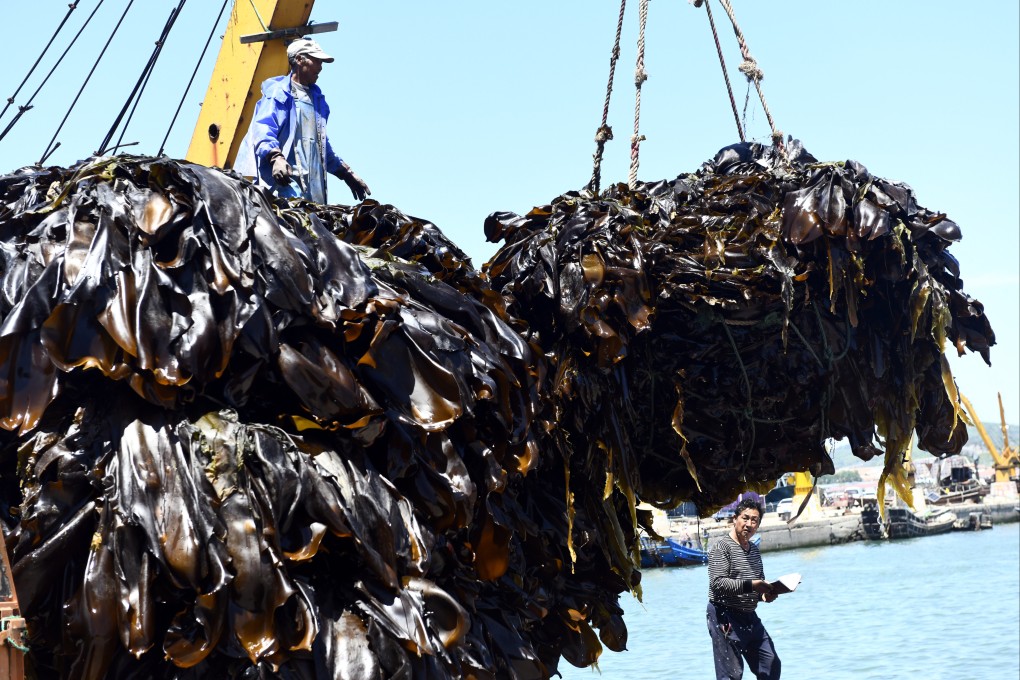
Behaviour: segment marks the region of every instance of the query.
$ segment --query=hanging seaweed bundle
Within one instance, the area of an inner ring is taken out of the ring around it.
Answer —
[[[638,499],[666,505],[693,498],[704,512],[789,470],[825,470],[824,438],[846,436],[863,458],[887,448],[887,472],[895,478],[897,446],[915,429],[928,450],[957,451],[965,436],[940,348],[944,339],[986,354],[994,339],[978,304],[962,294],[958,269],[944,247],[958,235],[951,221],[917,207],[908,188],[870,177],[858,164],[819,164],[801,154],[789,166],[756,147],[733,147],[689,177],[594,195],[571,192],[523,217],[496,213],[485,224],[490,236],[507,242],[487,266],[493,286],[435,226],[369,200],[356,208],[279,202],[231,174],[163,159],[95,159],[69,169],[28,169],[0,178],[0,427],[1,516],[30,633],[31,660],[42,677],[548,678],[562,658],[582,667],[627,644],[618,593],[639,587],[634,564]]]
[[[610,475],[630,495],[668,507],[693,499],[704,513],[732,500],[743,489],[766,491],[785,470],[809,470],[817,475],[833,471],[823,443],[829,438],[848,439],[856,456],[867,460],[885,451],[884,479],[909,496],[901,458],[916,431],[919,447],[937,454],[957,452],[966,440],[956,390],[942,349],[948,344],[980,353],[987,363],[994,336],[980,304],[963,293],[958,263],[946,248],[961,237],[958,226],[944,215],[919,207],[909,186],[875,177],[857,162],[820,163],[792,141],[788,158],[756,143],[727,147],[697,172],[671,181],[612,187],[596,198],[589,193],[568,193],[524,216],[496,212],[485,222],[488,238],[507,242],[486,266],[495,287],[513,302],[509,312],[528,320],[528,338],[547,350],[561,424],[576,445],[571,454],[596,476]]]

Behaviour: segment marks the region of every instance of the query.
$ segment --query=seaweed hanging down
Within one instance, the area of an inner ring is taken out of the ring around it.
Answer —
[[[858,164],[821,164],[801,153],[788,164],[755,145],[728,148],[692,176],[594,195],[571,192],[523,217],[498,212],[485,223],[489,236],[507,241],[481,274],[435,225],[369,200],[355,207],[280,202],[231,174],[167,159],[95,158],[72,168],[26,169],[0,178],[0,514],[30,635],[31,662],[41,678],[221,678],[550,677],[561,661],[590,666],[604,649],[623,650],[627,638],[618,596],[640,584],[634,564],[639,499],[667,505],[693,498],[704,512],[789,470],[826,469],[825,437],[848,437],[862,458],[886,449],[888,475],[897,480],[897,453],[915,430],[928,451],[957,451],[966,437],[942,348],[945,341],[987,354],[994,339],[979,304],[962,293],[957,264],[944,248],[959,235],[954,224],[917,206],[908,188],[872,177]]]
[[[705,514],[749,488],[765,492],[784,471],[809,470],[818,475],[833,470],[823,445],[827,438],[848,439],[856,456],[866,460],[885,452],[884,477],[904,495],[910,494],[900,461],[915,431],[921,448],[937,454],[958,451],[966,440],[958,399],[943,351],[946,343],[980,353],[987,363],[994,336],[980,304],[963,293],[959,265],[946,248],[961,235],[956,223],[918,205],[909,186],[871,176],[858,162],[820,163],[793,141],[785,158],[758,144],[739,144],[724,149],[695,173],[670,181],[611,187],[600,196],[571,192],[522,216],[495,212],[485,223],[488,238],[507,242],[486,266],[495,287],[513,302],[508,311],[528,320],[528,339],[547,350],[561,428],[566,429],[584,469],[610,475],[627,494],[667,507],[692,499]]]

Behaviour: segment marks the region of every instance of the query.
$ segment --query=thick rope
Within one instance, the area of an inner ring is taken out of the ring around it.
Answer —
[[[761,85],[764,74],[750,53],[746,40],[738,24],[733,9],[729,0],[719,0],[730,19],[744,60],[738,69],[754,86],[758,94],[771,129],[773,144],[779,149],[783,150],[783,132],[777,128],[763,92]]]
[[[639,150],[640,144],[645,138],[640,135],[640,123],[641,89],[644,82],[648,77],[644,67],[645,33],[649,0],[640,0],[638,48],[637,63],[635,73],[635,86],[636,90],[635,101],[634,132],[631,141],[630,166],[628,184],[631,191],[636,187],[639,162]]]
[[[600,189],[600,181],[601,165],[606,141],[613,139],[612,129],[608,124],[608,117],[617,61],[620,55],[620,45],[622,29],[626,6],[626,0],[621,0],[621,4],[618,19],[614,44],[610,60],[610,67],[606,94],[601,124],[596,133],[595,138],[597,145],[596,151],[593,157],[594,161],[593,173],[589,188],[596,196]]]
[[[710,5],[710,0],[704,2],[706,9],[722,72],[730,101],[732,110],[740,141],[745,142],[746,140],[735,100],[724,57]]]

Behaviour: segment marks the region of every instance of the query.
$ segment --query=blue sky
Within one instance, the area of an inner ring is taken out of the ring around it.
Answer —
[[[946,213],[961,225],[964,238],[950,249],[961,262],[966,291],[984,303],[998,338],[989,369],[976,354],[951,361],[959,384],[986,420],[997,420],[996,391],[1002,391],[1009,422],[1020,423],[1020,302],[1018,198],[1020,155],[1019,3],[1003,0],[973,5],[950,0],[733,1],[751,50],[765,74],[764,89],[778,126],[822,160],[856,159],[877,175],[909,183],[923,206]],[[519,0],[514,3],[392,0],[357,2],[318,1],[312,19],[340,22],[340,31],[318,37],[337,62],[325,66],[319,82],[331,104],[330,136],[339,152],[372,187],[373,197],[436,223],[480,265],[496,250],[481,234],[484,217],[495,210],[525,211],[588,182],[619,1],[615,0]],[[737,136],[704,11],[682,0],[651,0],[646,43],[647,80],[642,95],[641,180],[671,178],[694,169]],[[142,69],[175,0],[137,0],[64,128],[50,163],[67,165],[95,151]],[[0,173],[37,161],[128,1],[108,0],[12,134],[0,142]],[[124,141],[139,141],[128,153],[156,153],[221,1],[189,0],[170,39]],[[5,74],[0,80],[0,101],[12,94],[67,10],[67,0],[6,3]],[[633,114],[637,0],[630,0],[610,120],[617,138],[608,144],[602,184],[626,179]],[[171,157],[184,155],[219,45],[216,39],[166,148]],[[23,104],[98,0],[83,0],[15,104]],[[736,70],[741,58],[723,12],[716,4],[715,14],[740,105],[747,86]],[[748,136],[767,141],[768,124],[753,98],[748,108]],[[345,186],[331,185],[332,200],[350,201]]]

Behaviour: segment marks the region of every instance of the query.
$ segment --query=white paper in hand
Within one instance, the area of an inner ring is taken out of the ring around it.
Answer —
[[[779,577],[777,580],[770,582],[774,593],[781,594],[792,592],[797,588],[801,581],[801,574],[797,573],[792,573]]]

